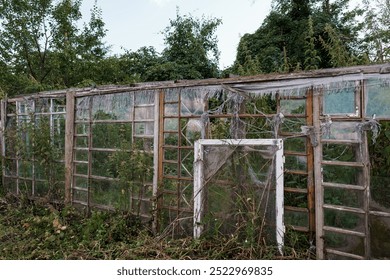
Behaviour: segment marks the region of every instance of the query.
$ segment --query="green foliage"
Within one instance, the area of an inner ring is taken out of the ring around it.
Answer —
[[[362,55],[365,55],[368,62],[379,63],[384,63],[389,62],[390,56],[390,20],[390,0],[376,0],[372,1],[364,0],[362,2],[364,13],[364,35],[362,39],[360,51],[361,51]]]
[[[166,47],[163,52],[162,56],[164,60],[163,68],[167,67],[174,71],[170,75],[175,79],[198,79],[216,77],[218,74],[218,69],[219,53],[217,44],[218,42],[215,34],[216,28],[223,22],[219,19],[202,17],[201,19],[197,19],[190,16],[182,16],[177,10],[176,19],[170,20],[170,24],[164,31],[165,41]]]
[[[362,9],[348,9],[348,0],[342,0],[333,2],[316,0],[274,0],[273,8],[258,30],[252,34],[245,34],[241,39],[238,47],[236,60],[232,69],[234,73],[240,74],[242,67],[248,63],[248,57],[255,58],[261,70],[266,73],[275,72],[289,72],[298,70],[302,68],[309,69],[325,68],[366,62],[363,55],[357,55],[359,44],[358,34],[362,27],[357,20],[358,16],[362,14]]]
[[[308,22],[308,29],[306,39],[306,46],[305,55],[306,57],[304,62],[305,70],[313,70],[317,69],[321,60],[320,55],[319,57],[318,52],[316,49],[316,38],[314,35],[313,20],[311,16],[310,15]]]
[[[106,55],[107,48],[101,41],[105,35],[104,24],[101,18],[101,11],[95,5],[91,13],[91,18],[88,24],[85,24],[81,31],[77,25],[81,18],[80,7],[81,1],[63,0],[59,1],[47,0],[34,1],[28,0],[2,1],[0,12],[1,23],[0,28],[0,35],[2,39],[0,43],[0,63],[5,66],[2,70],[1,86],[5,88],[9,94],[14,94],[53,88],[74,86],[81,81],[93,76],[96,71],[93,66]]]
[[[0,259],[6,260],[13,259],[98,259],[103,260],[126,259],[233,259],[241,260],[246,259],[304,259],[313,258],[312,254],[308,249],[309,245],[304,235],[287,230],[285,252],[283,257],[279,255],[276,247],[262,243],[257,245],[249,246],[233,237],[220,236],[195,240],[191,237],[178,239],[163,238],[152,235],[148,229],[141,225],[138,219],[128,213],[118,212],[104,212],[96,211],[88,218],[77,209],[72,207],[56,208],[48,204],[32,203],[28,201],[23,201],[11,196],[0,197]]]

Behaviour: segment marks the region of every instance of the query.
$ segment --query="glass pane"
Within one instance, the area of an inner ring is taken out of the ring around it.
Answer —
[[[102,180],[91,180],[91,203],[93,204],[102,205],[120,208],[123,205],[127,203],[129,198],[125,194],[125,192],[122,192],[120,188],[117,186],[118,184],[117,182],[113,182]]]
[[[132,119],[133,99],[132,95],[129,93],[114,93],[116,94],[98,95],[93,96],[92,117],[96,120],[128,120]]]
[[[196,115],[201,115],[204,111],[205,104],[204,103],[204,95],[202,91],[195,91],[187,90],[182,92],[181,99],[181,115],[183,116]]]
[[[164,159],[167,160],[171,160],[178,161],[178,149],[173,149],[165,148],[164,151]]]
[[[323,136],[323,138],[335,139],[340,140],[351,140],[355,141],[359,140],[359,136],[357,127],[361,123],[353,122],[332,122],[329,133],[327,131]]]
[[[181,146],[193,146],[194,142],[199,139],[201,138],[201,136],[203,128],[203,124],[201,120],[195,119],[183,119],[183,118],[179,121],[181,121]]]
[[[75,124],[75,130],[76,134],[84,135],[88,135],[89,131],[89,124],[88,124],[79,123]]]
[[[164,120],[164,130],[167,131],[177,131],[178,129],[178,124],[179,126],[178,119],[174,118],[167,118],[165,119]]]
[[[75,169],[74,168],[74,173],[77,174],[88,175],[88,164],[80,163],[75,163],[74,167]]]
[[[178,116],[178,104],[165,104],[164,107],[164,116]]]
[[[10,176],[16,176],[17,174],[17,161],[15,160],[5,159],[5,175]]]
[[[154,107],[136,107],[135,110],[135,120],[154,120]]]
[[[75,159],[79,161],[88,161],[88,151],[80,150],[76,150],[75,153]]]
[[[181,150],[181,176],[186,177],[192,178],[193,176],[193,168],[194,158],[194,154],[193,150]]]
[[[307,169],[307,157],[305,156],[286,155],[285,155],[285,169],[290,170],[297,170],[306,171]]]
[[[306,189],[307,187],[307,175],[293,174],[285,173],[284,176],[284,186],[289,188],[293,188]]]
[[[131,143],[132,135],[132,128],[130,123],[120,124],[122,123],[95,123],[92,127],[92,144],[94,148],[120,148],[124,142]]]
[[[177,102],[179,99],[180,89],[167,89],[165,93],[165,97],[164,98],[165,102]]]
[[[89,120],[90,110],[90,106],[91,98],[93,97],[83,97],[79,98],[76,98],[76,120]]]
[[[144,122],[140,123],[139,122],[135,123],[135,135],[138,136],[148,135],[149,136],[153,136],[154,128],[154,123],[152,122]]]
[[[333,84],[330,85],[330,90],[325,92],[323,96],[324,101],[323,102],[323,114],[325,115],[329,114],[330,115],[355,115],[358,108],[355,102],[355,87],[347,84],[343,87],[332,90]],[[335,85],[333,86],[339,87],[339,85]]]
[[[284,215],[284,221],[286,225],[290,225],[304,227],[308,227],[309,225],[309,220],[308,213],[302,212],[298,212],[287,210],[285,210]]]
[[[328,187],[324,188],[324,204],[338,205],[357,208],[363,208],[364,206],[364,195],[363,191],[334,188],[326,188]]]
[[[92,151],[92,175],[107,177],[112,177],[116,176],[116,172],[115,167],[110,157],[113,154],[110,152]]]
[[[360,153],[358,145],[354,145],[330,144],[324,144],[323,147],[323,159],[329,161],[336,161],[353,162],[357,162],[357,157]]]
[[[362,185],[362,183],[360,179],[362,178],[362,169],[361,167],[339,166],[323,165],[323,178],[324,182],[327,182],[345,184],[358,185]]]
[[[375,259],[390,259],[390,238],[389,240],[390,232],[390,217],[377,217],[370,214],[370,232],[371,240],[370,244],[371,246],[371,257]]]
[[[390,118],[390,84],[388,80],[384,79],[369,79],[367,82],[367,96],[366,113],[366,117],[371,117],[375,114],[377,117]]]
[[[19,180],[19,192],[23,194],[24,195],[31,196],[32,194],[32,181],[30,180]],[[38,183],[36,186],[35,191],[35,195],[39,196],[43,194],[44,195],[48,194],[47,191],[41,193],[39,192],[39,188],[37,188]]]
[[[306,150],[306,138],[299,137],[297,138],[290,138],[284,139],[284,150],[286,151],[301,152],[305,152]]]
[[[284,99],[280,100],[280,112],[285,115],[298,114],[305,114],[306,101],[305,99],[297,100],[287,100]]]
[[[297,133],[301,133],[302,130],[301,127],[306,125],[306,119],[304,118],[285,118],[281,126],[280,130],[283,132]]]
[[[288,206],[296,207],[301,208],[307,208],[308,206],[307,194],[303,193],[297,193],[289,192],[285,191],[284,196],[284,204]]]
[[[88,193],[85,191],[77,190],[73,190],[73,201],[76,201],[87,202],[88,198]]]
[[[176,133],[164,133],[164,144],[167,145],[174,146],[178,146],[179,142],[178,144],[178,134]]]
[[[324,238],[326,248],[330,248],[338,250],[344,252],[354,254],[360,256],[364,256],[364,238],[362,237],[347,235],[335,232],[325,231]],[[345,257],[332,254],[328,254],[324,257],[327,259],[350,259]]]
[[[134,139],[134,149],[150,152],[153,152],[154,142],[153,144],[153,139],[149,138],[140,138],[138,137]]]
[[[74,181],[75,187],[80,188],[86,189],[87,191],[88,185],[88,180],[87,178],[79,177],[75,176],[74,179]]]
[[[81,148],[88,148],[88,137],[76,137],[75,140],[75,146]]]
[[[370,187],[370,210],[383,212],[390,213],[390,178],[388,175],[387,177],[383,176],[371,176]]]
[[[143,105],[154,104],[155,94],[158,92],[156,91],[138,91],[134,93],[135,99],[135,105]]]
[[[164,168],[163,169],[164,175],[175,176],[179,175],[178,174],[178,164],[166,163],[163,164]]]
[[[361,231],[364,229],[364,214],[360,214],[330,209],[325,208],[324,211],[324,225],[327,226],[350,230]]]

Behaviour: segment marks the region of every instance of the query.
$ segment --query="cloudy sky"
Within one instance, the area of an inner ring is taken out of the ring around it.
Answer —
[[[219,49],[221,53],[220,60],[220,66],[222,69],[231,65],[234,61],[237,47],[240,37],[246,33],[253,33],[261,24],[267,14],[269,13],[271,5],[271,0],[97,0],[98,6],[102,9],[103,19],[108,30],[106,38],[107,44],[111,45],[112,54],[121,53],[121,48],[134,51],[144,46],[154,46],[158,52],[163,49],[163,36],[161,33],[165,27],[169,26],[169,19],[176,19],[176,10],[178,7],[181,15],[191,15],[200,19],[202,16],[222,19],[222,23],[219,27],[216,34],[219,41]],[[95,0],[83,0],[82,11],[83,15],[89,15]]]

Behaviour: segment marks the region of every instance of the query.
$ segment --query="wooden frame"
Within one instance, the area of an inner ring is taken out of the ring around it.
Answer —
[[[193,192],[194,196],[194,213],[193,211],[194,219],[194,233],[193,231],[194,238],[199,238],[203,231],[202,219],[204,208],[203,202],[204,200],[204,147],[209,146],[258,146],[273,146],[277,148],[274,156],[275,160],[275,164],[276,200],[275,204],[276,218],[276,239],[280,253],[282,250],[285,229],[283,219],[283,202],[284,198],[283,189],[284,182],[283,171],[284,160],[283,151],[283,139],[223,139],[225,140],[217,139],[203,139],[195,142],[194,149],[195,154],[194,165],[194,188]]]

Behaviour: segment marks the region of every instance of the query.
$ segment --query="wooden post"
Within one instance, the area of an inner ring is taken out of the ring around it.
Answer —
[[[321,93],[322,92],[318,91],[313,93],[313,123],[315,135],[314,136],[317,144],[314,148],[314,177],[315,199],[315,211],[316,233],[316,253],[317,259],[324,259],[323,219],[323,197],[322,174],[322,153],[321,132],[320,109]]]
[[[163,204],[162,197],[160,197],[161,193],[161,189],[163,181],[163,170],[164,148],[164,106],[165,92],[161,90],[158,95],[159,101],[159,107],[158,120],[159,124],[158,131],[155,132],[155,135],[158,135],[158,160],[157,177],[156,200],[156,214],[155,230],[156,232],[160,230],[160,212]]]
[[[153,212],[152,210],[153,219],[153,223],[152,228],[155,233],[157,232],[157,212],[156,214],[157,206],[157,198],[159,178],[159,174],[160,150],[160,138],[160,134],[159,130],[160,124],[159,122],[160,118],[160,93],[157,91],[155,91],[154,104],[154,130],[153,135],[154,133],[153,142],[153,163],[154,167],[153,172],[153,185],[152,200],[152,204]]]
[[[314,238],[315,228],[315,203],[314,176],[314,165],[313,146],[310,137],[307,137],[306,140],[307,167],[308,176],[307,181],[307,189],[308,193],[307,196],[308,201],[309,221],[309,228],[310,238]],[[306,105],[306,126],[313,126],[313,89],[311,88],[307,90]],[[320,116],[315,116],[318,117]]]
[[[7,114],[6,109],[7,100],[1,100],[0,114],[0,131],[1,143],[0,145],[1,149],[2,169],[2,185],[4,188],[5,184],[5,140],[6,118]]]
[[[66,93],[66,112],[65,135],[65,204],[68,204],[72,202],[72,196],[73,174],[73,157],[74,135],[74,121],[75,103],[75,99],[74,92],[70,91]]]

